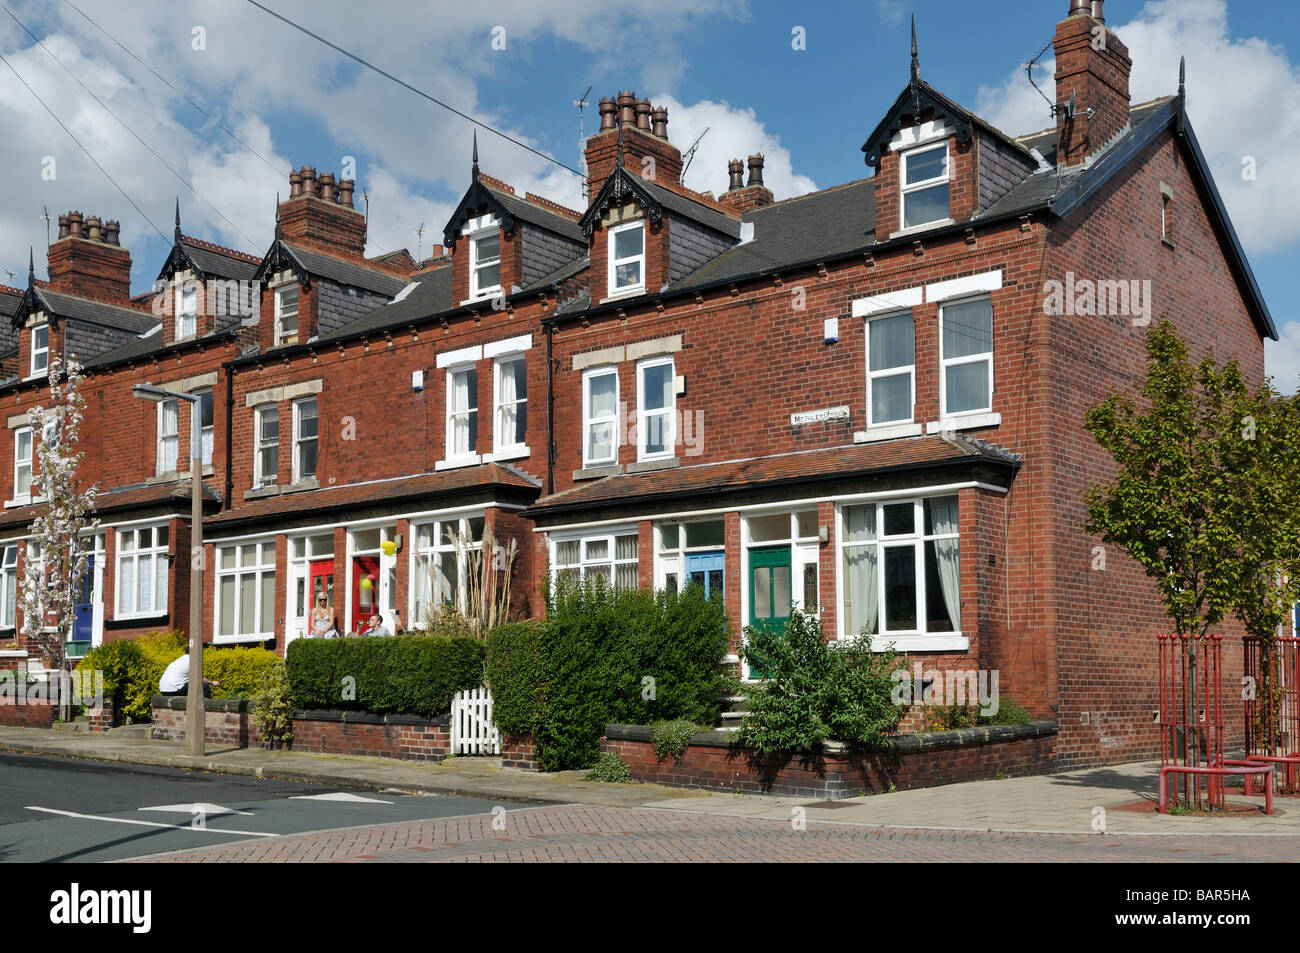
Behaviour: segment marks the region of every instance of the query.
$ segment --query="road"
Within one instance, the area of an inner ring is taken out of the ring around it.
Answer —
[[[222,862],[647,861],[934,862],[1029,861],[1098,863],[1288,861],[1294,859],[1295,837],[1253,834],[1084,835],[1009,834],[875,827],[815,821],[757,819],[691,811],[580,805],[534,805],[482,799],[341,790],[335,787],[88,761],[0,754],[0,861],[105,861],[137,858],[151,862]]]

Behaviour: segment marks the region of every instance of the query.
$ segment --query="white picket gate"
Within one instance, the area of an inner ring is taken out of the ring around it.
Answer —
[[[451,741],[453,754],[479,754],[496,755],[500,753],[500,734],[492,720],[493,704],[491,695],[486,685],[459,692],[453,696],[451,709],[452,735]]]

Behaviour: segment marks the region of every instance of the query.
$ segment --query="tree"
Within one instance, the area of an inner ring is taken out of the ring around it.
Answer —
[[[74,607],[88,566],[87,544],[98,530],[98,520],[86,518],[95,507],[96,487],[82,488],[77,476],[84,453],[77,449],[85,402],[81,394],[82,369],[73,357],[64,367],[58,356],[52,353],[48,371],[50,394],[50,408],[38,405],[27,412],[33,435],[41,434],[37,470],[33,477],[33,490],[44,498],[43,508],[31,525],[31,542],[21,581],[22,630],[26,646],[43,654],[50,668],[62,670],[66,664],[66,646],[73,624]]]

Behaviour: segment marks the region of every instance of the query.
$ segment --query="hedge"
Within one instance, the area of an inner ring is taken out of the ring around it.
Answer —
[[[606,723],[615,722],[639,724],[678,719],[714,725],[727,641],[727,620],[720,600],[708,600],[699,586],[689,587],[684,593],[616,590],[597,584],[570,588],[556,594],[543,621],[502,626],[488,636],[487,678],[494,700],[494,720],[505,734],[531,734],[536,742],[538,761],[545,770],[589,767],[595,762]]]
[[[285,662],[294,706],[302,709],[363,710],[381,714],[396,713],[435,716],[449,711],[453,694],[482,684],[486,650],[483,643],[472,638],[406,635],[380,638],[298,639],[290,644]]]

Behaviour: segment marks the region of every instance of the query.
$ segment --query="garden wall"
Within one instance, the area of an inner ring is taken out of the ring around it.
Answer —
[[[804,797],[841,798],[915,788],[1007,776],[1052,772],[1057,726],[1055,721],[1038,721],[1020,725],[984,727],[896,736],[890,752],[856,753],[830,744],[820,756],[807,754],[755,764],[731,748],[735,735],[711,730],[694,736],[678,761],[656,759],[649,727],[609,724],[601,751],[613,751],[629,763],[634,779],[674,786]]]

